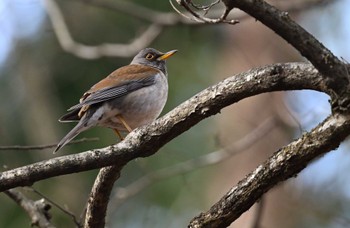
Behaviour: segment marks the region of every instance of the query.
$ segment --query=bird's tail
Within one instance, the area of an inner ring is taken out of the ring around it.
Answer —
[[[67,135],[63,138],[62,139],[58,144],[56,148],[53,153],[55,153],[68,143],[77,136],[77,135],[91,127],[87,124],[87,119],[85,118],[83,118]]]

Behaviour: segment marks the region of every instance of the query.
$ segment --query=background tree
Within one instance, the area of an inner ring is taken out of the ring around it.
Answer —
[[[269,93],[244,100],[223,110],[221,114],[190,128],[203,118],[213,114],[230,104],[263,92],[297,89],[311,89],[332,94],[333,115],[309,135],[305,135],[280,151],[290,151],[294,155],[288,160],[288,153],[277,154],[269,160],[282,156],[280,169],[269,170],[265,178],[255,171],[252,179],[261,184],[256,192],[248,197],[230,207],[238,216],[258,199],[262,193],[290,175],[294,176],[313,158],[336,147],[349,133],[349,121],[344,113],[347,97],[347,67],[320,47],[296,30],[291,38],[289,17],[299,21],[311,31],[320,36],[325,26],[334,33],[327,32],[327,39],[338,38],[339,46],[328,44],[334,51],[341,50],[342,28],[341,8],[346,8],[346,1],[278,1],[270,3],[290,14],[269,11],[261,6],[262,0],[251,6],[253,1],[224,1],[214,5],[184,1],[171,2],[185,15],[176,14],[167,1],[102,2],[98,1],[45,1],[41,2],[6,2],[3,14],[21,15],[17,33],[11,37],[11,28],[3,36],[14,39],[11,52],[2,63],[1,82],[2,114],[0,131],[2,145],[45,145],[57,142],[72,126],[57,124],[58,117],[79,98],[82,92],[116,68],[128,63],[133,55],[144,46],[151,46],[164,51],[176,48],[181,52],[168,63],[170,90],[166,113],[201,90],[230,76],[260,66],[262,70],[236,76],[223,82],[201,94],[202,100],[191,99],[197,108],[192,116],[189,103],[182,106],[185,122],[178,116],[167,116],[169,128],[153,125],[126,139],[130,150],[123,154],[123,147],[105,148],[97,163],[92,153],[78,154],[79,152],[116,143],[114,135],[107,129],[95,129],[85,133],[82,137],[99,137],[99,141],[81,143],[66,148],[62,153],[72,153],[72,157],[61,157],[62,161],[72,161],[64,166],[53,159],[52,171],[31,169],[25,179],[11,177],[17,167],[56,157],[51,154],[52,149],[28,151],[21,147],[16,151],[2,151],[0,154],[4,172],[0,184],[2,190],[40,180],[32,186],[50,200],[66,208],[64,214],[55,205],[50,211],[53,221],[44,221],[46,213],[38,212],[42,219],[37,225],[44,227],[47,222],[58,227],[73,226],[84,223],[79,218],[97,174],[96,170],[51,178],[57,175],[117,164],[112,173],[113,178],[118,178],[119,168],[124,168],[111,196],[107,219],[110,226],[174,227],[185,226],[200,211],[205,211],[232,187],[276,151],[322,121],[327,115],[315,122],[307,121],[317,114],[310,113],[312,101],[301,107],[297,99],[306,100],[306,94]],[[258,207],[254,208],[231,225],[239,227],[322,226],[348,226],[346,185],[347,181],[339,170],[331,179],[331,183],[319,181],[312,184],[303,182],[303,174],[290,184],[283,184],[268,192]],[[28,216],[4,194],[0,199],[5,210],[0,216],[1,227],[23,227],[29,223]],[[17,202],[31,202],[44,197],[28,187],[4,192]],[[296,49],[309,59],[323,75],[318,74],[310,64],[265,66],[272,63],[302,61]],[[232,6],[242,9],[274,30],[277,34],[234,8],[227,19],[223,12],[229,12]],[[134,160],[124,167],[126,161],[141,156],[148,156],[168,141],[188,129],[190,129],[168,143],[154,156]],[[318,171],[322,176],[332,172],[322,171],[329,167],[329,155]],[[343,154],[341,162],[333,157],[333,162],[345,168],[348,161]],[[70,168],[84,156],[89,158],[90,163],[81,162],[78,169]],[[219,217],[222,226],[229,224],[236,216],[230,215],[229,219]],[[90,209],[95,226],[103,226],[95,213]],[[319,95],[313,94],[315,106],[321,106]],[[28,32],[31,21],[36,21],[37,27]],[[48,210],[45,202],[37,206],[43,210]],[[321,49],[329,56],[316,56]],[[240,24],[234,26],[231,18],[240,20]],[[240,182],[237,189],[243,189],[245,182]],[[283,40],[278,35],[291,42],[294,48]],[[286,107],[285,96],[292,101]],[[256,85],[247,83],[249,76]],[[301,183],[309,188],[294,187]],[[66,214],[71,211],[76,221]],[[44,9],[49,15],[43,19]],[[239,82],[244,86],[240,93]],[[203,10],[210,12],[203,17]],[[343,57],[348,58],[341,52],[336,52]],[[315,138],[319,133],[323,138]],[[277,16],[280,20],[272,21]]]

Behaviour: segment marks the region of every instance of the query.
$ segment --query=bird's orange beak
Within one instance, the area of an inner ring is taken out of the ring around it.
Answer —
[[[172,56],[173,55],[178,51],[176,50],[172,50],[170,51],[165,53],[156,59],[159,60],[165,60]]]

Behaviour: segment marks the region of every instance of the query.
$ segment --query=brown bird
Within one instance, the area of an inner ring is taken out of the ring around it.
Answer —
[[[174,50],[164,53],[158,51],[152,48],[147,48],[140,51],[133,59],[130,65],[124,66],[114,71],[108,76],[93,86],[80,98],[80,103],[68,109],[68,113],[63,116],[58,120],[61,122],[69,122],[78,121],[78,123],[58,144],[54,152],[55,153],[80,133],[93,127],[98,126],[105,127],[113,129],[120,139],[122,139],[121,132],[130,132],[136,128],[149,123],[156,119],[163,109],[167,99],[168,87],[166,64],[165,60],[178,51]]]

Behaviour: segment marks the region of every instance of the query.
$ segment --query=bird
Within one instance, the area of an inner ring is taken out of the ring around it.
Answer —
[[[112,129],[121,141],[123,138],[121,132],[130,132],[134,129],[154,121],[160,114],[164,107],[168,96],[168,75],[166,65],[166,60],[177,52],[177,50],[172,50],[165,53],[159,51],[153,48],[145,48],[138,53],[133,59],[130,64],[119,68],[94,85],[80,98],[79,103],[68,109],[66,114],[59,119],[59,122],[78,122],[76,126],[66,135],[62,139],[55,148],[54,153],[58,151],[78,135],[82,132],[94,127],[104,127]]]

